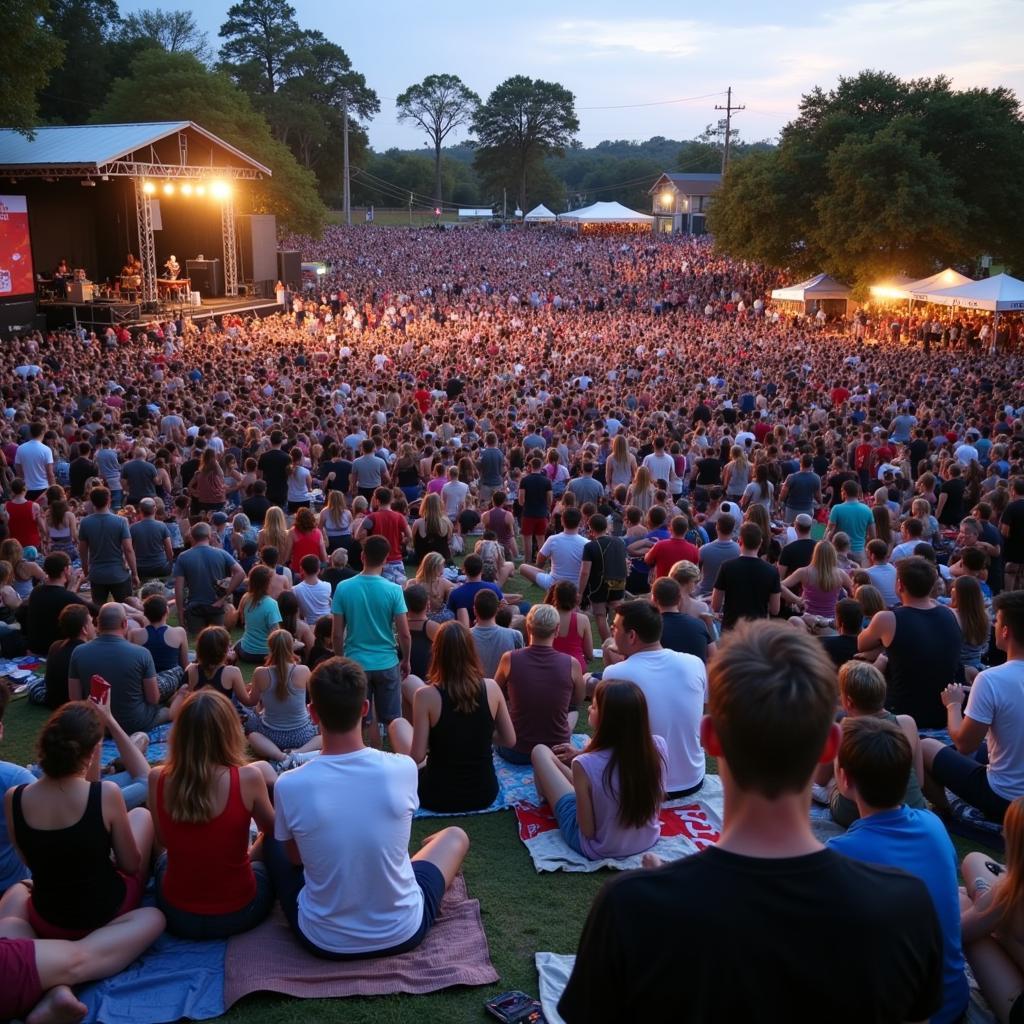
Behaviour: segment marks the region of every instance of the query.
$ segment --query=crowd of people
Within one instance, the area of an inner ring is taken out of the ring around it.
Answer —
[[[338,230],[288,243],[330,270],[272,317],[23,335],[1,352],[0,652],[46,658],[27,699],[50,710],[32,770],[1,762],[0,893],[0,1016],[28,1014],[33,1024],[82,1016],[72,986],[120,970],[164,929],[194,940],[226,937],[255,927],[278,900],[299,944],[317,956],[340,960],[402,953],[421,943],[470,847],[465,830],[446,826],[410,857],[410,824],[417,807],[450,814],[489,809],[499,793],[494,757],[529,766],[568,846],[587,859],[641,855],[656,843],[661,803],[699,793],[712,755],[727,793],[723,837],[713,850],[609,883],[592,908],[561,1009],[567,1022],[653,1017],[677,1001],[678,964],[703,964],[681,1017],[790,1018],[957,1021],[966,1007],[965,955],[1001,1021],[1024,1015],[1024,566],[1024,364],[986,346],[924,346],[910,330],[872,339],[773,314],[765,300],[779,273],[719,256],[709,241],[527,232]],[[942,822],[965,804],[1005,831],[1006,865],[971,854],[959,895],[955,853]],[[824,850],[809,829],[812,799],[847,831]],[[171,722],[168,760],[152,768],[145,757],[150,730]],[[845,949],[866,969],[854,992],[834,969]],[[100,744],[107,735],[119,750],[114,772],[100,771]],[[157,907],[140,905],[151,880]]]

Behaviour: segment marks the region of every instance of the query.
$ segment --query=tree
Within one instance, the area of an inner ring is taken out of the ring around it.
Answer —
[[[191,53],[170,53],[154,48],[142,50],[131,67],[131,77],[114,83],[107,101],[94,117],[96,122],[133,122],[143,120],[191,119],[271,169],[272,179],[252,182],[246,190],[251,191],[253,211],[273,213],[291,230],[316,234],[321,230],[326,211],[318,194],[314,174],[299,166],[290,150],[273,136],[263,115],[254,109],[248,97],[223,73],[208,69]]]
[[[818,87],[802,99],[798,116],[783,129],[778,148],[731,166],[709,215],[709,226],[724,252],[808,271],[825,270],[864,285],[877,274],[898,272],[920,277],[947,264],[970,264],[986,253],[1016,268],[1024,267],[1024,238],[1017,227],[1024,216],[1024,194],[1018,185],[1024,174],[1024,121],[1018,99],[1006,88],[954,91],[946,77],[903,81],[890,74],[870,71],[843,79],[828,93]]]
[[[4,31],[0,39],[0,65],[9,69],[17,67],[17,74],[6,74],[0,78],[0,123],[30,136],[39,118],[38,92],[46,85],[52,70],[60,64],[64,46],[43,20],[48,8],[47,0],[24,0],[19,3],[5,6]]]
[[[116,0],[50,0],[43,18],[44,25],[63,43],[64,61],[55,64],[46,87],[40,94],[40,116],[46,121],[53,123],[83,123],[107,96],[112,81],[127,70],[118,66],[110,44],[116,34],[120,20]],[[20,72],[21,58],[14,61]]]
[[[224,67],[246,91],[272,95],[287,76],[291,57],[300,40],[302,33],[297,21],[295,8],[278,0],[240,0],[229,8],[227,19],[219,31],[219,37],[225,40],[219,53]]]
[[[515,183],[519,207],[526,211],[528,174],[537,170],[546,155],[561,155],[572,142],[579,127],[573,94],[561,85],[519,75],[508,79],[495,88],[486,102],[478,108],[472,119],[472,128],[477,140],[477,157],[475,163],[482,177],[491,182],[497,182],[511,170]]]
[[[458,76],[446,74],[428,76],[420,83],[410,86],[396,99],[398,121],[415,123],[424,130],[434,147],[435,173],[434,195],[438,206],[443,203],[441,150],[445,139],[457,127],[469,124],[480,103],[480,97],[465,85]]]
[[[170,53],[190,53],[205,64],[211,60],[212,54],[207,34],[199,28],[191,11],[183,10],[166,11],[156,8],[131,13],[122,20],[120,31],[120,39],[136,48],[148,45],[158,47]]]

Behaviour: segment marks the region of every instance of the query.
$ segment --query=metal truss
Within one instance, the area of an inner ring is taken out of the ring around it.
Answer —
[[[59,178],[108,177],[142,177],[165,179],[207,180],[217,178],[233,180],[261,180],[264,176],[262,172],[253,168],[167,165],[156,163],[141,163],[122,161],[115,161],[104,165],[67,165],[22,167],[16,166],[0,166],[0,174],[6,177],[23,178]]]
[[[139,259],[143,266],[141,295],[142,303],[156,302],[158,298],[156,258],[153,231],[150,198],[144,190],[144,182],[141,176],[134,180],[139,252]]]
[[[238,295],[238,278],[236,244],[234,202],[230,195],[221,200],[222,241],[223,246],[225,295],[233,297]]]

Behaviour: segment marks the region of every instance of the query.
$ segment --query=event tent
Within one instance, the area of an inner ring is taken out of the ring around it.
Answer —
[[[600,225],[623,224],[635,224],[652,225],[655,219],[653,216],[634,211],[615,201],[595,202],[587,207],[558,215],[558,221],[581,225],[588,224]]]
[[[802,282],[784,288],[774,289],[771,293],[771,298],[776,301],[798,303],[803,307],[804,313],[813,313],[822,308],[827,316],[847,315],[852,289],[823,273]]]
[[[556,215],[543,204],[540,204],[524,216],[524,221],[528,223],[550,223],[556,221]]]
[[[972,283],[972,279],[950,268],[947,268],[930,276],[905,285],[901,290],[905,293],[902,297],[910,299],[924,299],[926,295],[937,290],[949,289]]]
[[[996,313],[1014,310],[1024,310],[1024,282],[1005,274],[999,274],[992,277],[950,288],[936,290],[916,297],[935,304],[991,311]]]

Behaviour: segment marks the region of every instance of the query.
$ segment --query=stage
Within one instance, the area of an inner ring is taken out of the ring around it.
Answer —
[[[264,317],[283,310],[275,299],[244,296],[203,299],[201,306],[167,302],[145,304],[136,302],[100,301],[77,303],[43,300],[38,302],[38,312],[45,316],[48,330],[77,325],[100,332],[111,326],[139,327],[157,320],[163,321],[184,318],[196,322],[229,314]]]

